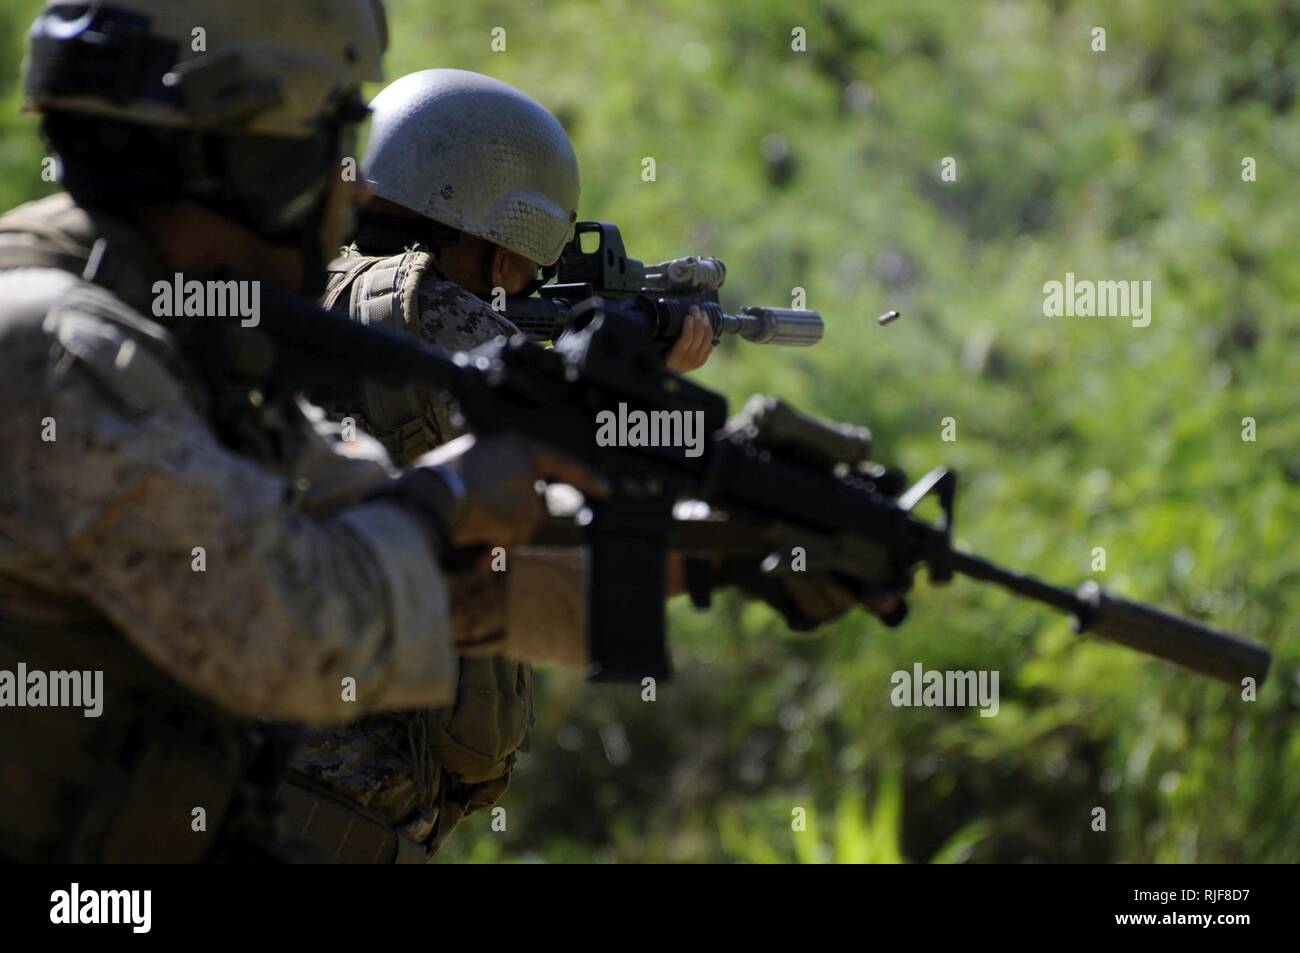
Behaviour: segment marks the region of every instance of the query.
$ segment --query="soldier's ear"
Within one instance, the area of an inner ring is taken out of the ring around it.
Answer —
[[[512,272],[511,266],[513,253],[509,250],[501,246],[490,244],[492,251],[488,269],[490,281],[493,288],[506,286]]]

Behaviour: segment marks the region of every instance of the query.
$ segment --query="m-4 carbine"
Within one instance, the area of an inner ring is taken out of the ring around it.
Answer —
[[[580,222],[556,265],[555,283],[542,286],[538,297],[507,296],[503,315],[533,340],[553,341],[569,330],[581,330],[598,312],[614,312],[645,325],[665,347],[680,338],[687,314],[694,304],[711,324],[715,345],[726,334],[736,334],[754,343],[788,346],[810,346],[820,341],[825,327],[818,312],[783,308],[748,307],[733,315],[723,312],[717,292],[726,279],[726,266],[716,258],[686,257],[650,266],[628,256],[618,227],[606,223]],[[596,238],[594,250],[582,251],[585,236]]]
[[[262,322],[257,329],[210,318],[188,320],[178,329],[223,411],[220,433],[233,444],[248,432],[246,415],[271,413],[303,391],[325,404],[354,400],[363,385],[436,387],[452,396],[466,425],[476,433],[514,432],[584,463],[607,480],[612,494],[583,508],[575,528],[589,548],[588,634],[593,678],[637,681],[670,674],[665,638],[665,561],[669,549],[755,573],[779,574],[791,544],[805,548],[810,568],[878,587],[906,589],[916,568],[925,565],[933,582],[944,583],[957,573],[989,582],[1074,615],[1079,629],[1234,684],[1249,676],[1262,683],[1271,662],[1268,650],[1234,635],[1105,593],[1089,582],[1073,592],[1012,571],[952,547],[956,476],[940,468],[906,490],[897,471],[871,463],[866,429],[822,422],[760,397],[729,423],[725,397],[666,370],[645,325],[606,311],[549,350],[518,335],[454,357],[404,336],[323,311],[311,300],[263,285]],[[598,414],[634,410],[653,415],[695,414],[707,437],[702,447],[600,445]],[[931,493],[937,497],[944,517],[933,525],[912,514],[917,502]],[[703,603],[709,594],[694,587],[692,597]]]

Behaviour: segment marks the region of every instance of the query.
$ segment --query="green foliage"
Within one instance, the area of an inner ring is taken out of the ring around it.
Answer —
[[[583,216],[618,221],[633,254],[648,259],[703,251],[730,263],[727,302],[785,303],[798,285],[828,320],[827,342],[805,354],[725,346],[700,376],[738,401],[754,390],[776,391],[817,412],[872,425],[882,455],[917,473],[943,462],[964,473],[960,538],[994,558],[1070,583],[1086,578],[1268,642],[1279,660],[1258,701],[1111,646],[1078,640],[1059,616],[963,581],[939,590],[920,580],[908,625],[892,633],[857,615],[814,640],[793,639],[765,609],[725,601],[705,616],[675,606],[673,639],[679,676],[652,704],[550,678],[536,739],[509,798],[509,851],[554,858],[553,844],[589,844],[594,859],[790,861],[796,848],[781,835],[796,803],[837,831],[798,856],[881,859],[871,821],[854,822],[842,794],[901,765],[898,854],[911,860],[1294,861],[1300,858],[1300,822],[1291,806],[1300,783],[1295,734],[1299,555],[1290,538],[1300,512],[1300,433],[1288,393],[1300,376],[1294,236],[1300,133],[1294,106],[1300,8],[1290,3],[698,3],[660,3],[480,4],[435,13],[399,3],[393,19],[411,25],[392,58],[394,73],[435,65],[484,70],[526,88],[565,119],[584,167]],[[993,719],[948,709],[893,709],[888,700],[889,674],[920,660],[929,669],[1000,669],[1003,708]],[[1151,280],[1153,323],[1138,329],[1121,319],[1044,319],[1041,287],[1072,270],[1079,278]],[[599,739],[614,726],[631,741],[628,761],[612,765]],[[472,818],[448,859],[482,838]],[[884,330],[869,319],[892,306],[905,318]],[[488,30],[506,27],[507,52],[490,52]],[[792,27],[807,30],[808,53],[790,52]],[[943,417],[958,419],[958,441],[938,439]],[[658,181],[641,181],[641,157],[656,157]],[[942,157],[957,159],[957,182],[939,180]],[[1092,27],[1107,28],[1107,52],[1091,51]],[[1257,159],[1258,181],[1242,182],[1242,157]],[[1256,418],[1258,441],[1242,442],[1242,417]],[[1107,809],[1108,832],[1091,830],[1092,808]],[[1107,571],[1091,572],[1093,547],[1106,548]]]
[[[36,134],[34,117],[28,115],[20,116],[21,94],[20,72],[24,50],[22,42],[28,25],[41,5],[37,0],[0,0],[0,174],[0,208],[7,209],[30,199],[50,194],[58,189],[56,184],[42,181],[42,159],[49,155]]]
[[[841,860],[1219,862],[1300,860],[1300,735],[1297,731],[1300,595],[1300,418],[1293,412],[1300,371],[1300,273],[1296,267],[1300,5],[1286,0],[954,3],[938,0],[857,3],[483,0],[460,5],[394,0],[390,76],[441,65],[484,71],[524,88],[557,113],[572,132],[583,168],[582,216],[618,222],[632,254],[650,261],[685,253],[717,254],[731,266],[723,302],[785,304],[798,286],[829,323],[823,346],[794,354],[725,344],[699,377],[737,402],[755,390],[778,392],[809,411],[871,425],[880,455],[916,474],[943,462],[962,471],[959,538],[990,557],[1070,584],[1085,578],[1267,642],[1278,658],[1258,701],[1116,647],[1078,639],[1059,616],[966,581],[938,589],[919,579],[908,624],[891,632],[858,613],[813,638],[792,637],[768,610],[722,598],[708,614],[672,607],[677,678],[644,703],[634,688],[589,686],[556,672],[540,680],[540,720],[508,796],[506,833],[475,816],[451,839],[444,860],[748,861]],[[19,38],[36,0],[0,0],[0,198],[10,205],[43,191],[32,121],[12,118]],[[1152,324],[1136,329],[1123,319],[1044,318],[1041,286],[1072,271],[1080,278],[1152,281]],[[999,669],[1001,711],[892,707],[889,675],[918,661],[928,669]],[[793,807],[808,808],[809,831],[790,834]],[[870,318],[893,306],[905,317],[885,330]],[[940,441],[941,420],[957,418],[957,442]],[[807,30],[807,53],[790,51],[792,28]],[[940,181],[940,160],[957,159],[957,181]],[[1091,51],[1092,27],[1106,27],[1107,51]],[[1107,571],[1091,572],[1093,547],[1106,548]],[[1241,180],[1244,156],[1258,161],[1258,181]],[[506,28],[506,52],[490,49],[495,26]],[[656,158],[657,181],[640,178],[645,156]],[[1241,440],[1244,417],[1257,421],[1257,441]],[[1107,810],[1107,832],[1090,827],[1096,806]]]

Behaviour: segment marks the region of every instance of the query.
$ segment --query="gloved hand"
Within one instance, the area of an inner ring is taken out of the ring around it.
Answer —
[[[411,469],[381,490],[379,496],[395,497],[421,513],[435,531],[440,552],[446,555],[452,549],[481,546],[514,547],[528,542],[542,524],[546,512],[537,486],[542,480],[571,484],[586,495],[599,499],[609,493],[602,480],[582,466],[515,435],[503,434],[480,438],[468,433],[417,459]]]
[[[685,584],[697,606],[707,606],[710,589],[731,586],[776,608],[793,631],[810,631],[861,604],[891,627],[901,624],[908,611],[904,596],[911,584],[911,568],[897,565],[888,549],[861,538],[798,531],[775,523],[755,530],[755,547],[768,549],[768,557],[743,556],[685,559]]]
[[[837,618],[858,605],[864,606],[881,618],[886,625],[892,627],[900,625],[907,613],[907,605],[901,594],[888,587],[875,585],[834,572],[817,575],[798,573],[780,575],[765,573],[757,567],[739,567],[734,565],[723,570],[719,575],[748,595],[760,599],[781,613],[792,631],[807,632]]]

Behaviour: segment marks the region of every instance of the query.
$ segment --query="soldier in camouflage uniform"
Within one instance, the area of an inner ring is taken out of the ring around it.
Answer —
[[[121,0],[92,4],[50,0],[32,30],[26,93],[63,165],[64,193],[0,216],[0,588],[0,671],[103,671],[99,718],[75,708],[0,707],[0,750],[4,750],[0,861],[190,861],[281,857],[274,823],[276,779],[292,732],[272,722],[340,723],[360,713],[446,705],[457,696],[457,651],[529,651],[475,637],[510,629],[481,615],[472,598],[484,575],[443,572],[439,555],[451,547],[525,542],[542,516],[532,481],[549,476],[597,490],[585,473],[513,439],[459,442],[399,476],[374,442],[340,443],[320,412],[302,402],[244,409],[235,439],[170,322],[158,319],[158,291],[177,273],[203,280],[225,267],[289,288],[321,288],[326,249],[337,246],[351,197],[335,171],[365,113],[359,84],[378,79],[386,32],[378,0]],[[399,851],[387,828],[373,850]]]
[[[460,70],[436,69],[410,74],[392,83],[372,101],[371,137],[362,165],[369,192],[355,243],[330,265],[330,284],[323,303],[365,322],[378,322],[450,351],[470,350],[495,338],[518,333],[513,323],[488,304],[495,295],[529,294],[542,284],[541,271],[556,262],[576,220],[579,191],[578,165],[571,142],[557,119],[528,95],[492,77]],[[378,437],[398,462],[406,462],[455,436],[448,403],[429,391],[395,393],[373,389],[360,409],[367,430]],[[702,367],[713,348],[708,323],[696,310],[666,358],[666,367],[680,373]]]
[[[355,244],[330,266],[331,277],[324,304],[364,322],[377,322],[453,352],[468,350],[518,330],[486,302],[496,292],[527,294],[538,283],[539,269],[556,262],[577,218],[578,164],[568,136],[553,115],[519,90],[482,74],[446,69],[422,71],[395,81],[372,102],[372,133],[363,168],[370,195]],[[529,665],[504,658],[462,659],[457,703],[450,709],[369,717],[354,725],[316,731],[294,758],[284,795],[297,832],[333,856],[361,859],[347,843],[358,823],[389,822],[400,833],[403,860],[423,860],[422,846],[431,857],[463,816],[492,806],[507,788],[516,751],[524,747],[533,719]],[[371,388],[360,406],[338,409],[380,439],[396,461],[410,461],[456,435],[450,404],[434,391]],[[669,368],[685,372],[703,364],[712,348],[708,322],[696,312],[667,358]]]

